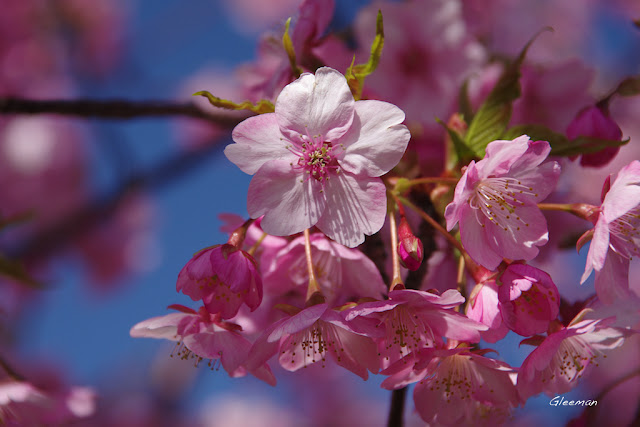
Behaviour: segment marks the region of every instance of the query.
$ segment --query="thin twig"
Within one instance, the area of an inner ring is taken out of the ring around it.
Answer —
[[[240,117],[235,117],[225,114],[212,114],[201,109],[192,103],[179,103],[168,101],[151,100],[141,101],[121,100],[117,99],[111,100],[80,99],[64,100],[38,100],[10,97],[0,98],[0,114],[52,114],[90,118],[113,119],[125,119],[144,118],[164,116],[182,116],[205,120],[225,127],[232,128],[249,115],[247,114]]]
[[[387,425],[387,427],[402,427],[404,422],[403,417],[405,403],[406,397],[407,387],[403,387],[403,388],[392,391],[391,403]]]

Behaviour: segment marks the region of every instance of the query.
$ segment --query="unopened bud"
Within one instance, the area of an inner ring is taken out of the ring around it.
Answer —
[[[405,218],[402,218],[398,230],[399,243],[398,248],[398,253],[400,257],[400,262],[402,266],[412,271],[418,270],[423,260],[424,254],[423,243],[412,232]]]
[[[622,131],[615,121],[610,117],[606,107],[601,107],[596,105],[584,109],[572,120],[567,129],[566,134],[569,139],[574,139],[580,136],[593,137],[604,140],[615,141],[622,141]],[[612,160],[621,148],[617,145],[612,145],[594,153],[583,154],[580,161],[581,166],[598,167],[604,166]]]

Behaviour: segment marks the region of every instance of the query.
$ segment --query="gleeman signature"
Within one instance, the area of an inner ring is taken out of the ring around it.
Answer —
[[[556,396],[550,400],[549,405],[552,406],[596,406],[598,402],[595,400],[567,400],[562,396]]]

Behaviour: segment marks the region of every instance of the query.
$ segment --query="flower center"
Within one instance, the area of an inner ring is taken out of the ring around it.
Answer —
[[[308,132],[307,135],[300,135],[301,145],[297,147],[293,145],[288,147],[290,151],[299,157],[297,167],[302,168],[308,176],[308,179],[312,178],[324,185],[325,180],[329,179],[331,174],[340,172],[340,167],[338,163],[338,155],[337,150],[343,148],[341,145],[335,146],[330,141],[325,141],[322,135],[311,136]]]
[[[474,196],[471,197],[469,201],[471,207],[480,211],[493,223],[506,231],[515,229],[517,231],[522,226],[528,227],[529,224],[522,220],[518,214],[518,208],[525,205],[524,201],[528,197],[538,197],[533,188],[522,184],[522,182],[512,178],[486,178],[477,184]],[[483,222],[479,220],[480,224],[484,227]]]
[[[610,233],[617,237],[615,246],[616,251],[626,256],[630,259],[633,256],[640,256],[640,206],[637,207],[624,214],[618,218],[609,225]]]

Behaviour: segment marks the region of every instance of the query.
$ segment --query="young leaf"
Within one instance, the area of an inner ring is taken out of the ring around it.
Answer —
[[[372,43],[368,63],[362,64],[354,65],[355,59],[355,55],[350,66],[345,72],[345,76],[355,99],[358,100],[361,98],[365,77],[372,73],[377,68],[381,55],[384,44],[384,33],[382,12],[379,9],[376,21],[376,35]]]
[[[507,66],[497,83],[475,115],[469,126],[466,136],[466,144],[478,158],[484,157],[486,145],[502,136],[508,124],[511,117],[513,101],[520,97],[521,93],[519,80],[521,75],[520,70],[528,50],[540,33],[551,28],[547,27],[533,37],[525,46],[514,62]]]
[[[285,23],[285,29],[282,40],[284,48],[288,56],[291,68],[295,77],[299,77],[302,73],[301,68],[297,66],[295,51],[293,45],[291,38],[289,35],[289,31],[291,20],[290,16]]]
[[[245,101],[238,104],[228,100],[217,97],[206,91],[200,91],[193,94],[193,96],[203,96],[207,98],[211,104],[217,107],[233,110],[247,110],[259,114],[275,112],[274,106],[270,101],[262,99],[256,104],[254,104],[249,101]]]
[[[619,95],[624,96],[634,96],[640,94],[640,76],[632,76],[634,77],[629,77],[622,81],[618,86],[615,92]]]
[[[568,144],[569,140],[565,135],[555,132],[543,125],[533,124],[525,124],[523,125],[517,125],[507,129],[501,138],[505,140],[511,140],[522,135],[528,135],[531,139],[535,141],[539,140],[548,141],[553,149],[555,147],[561,147]]]

